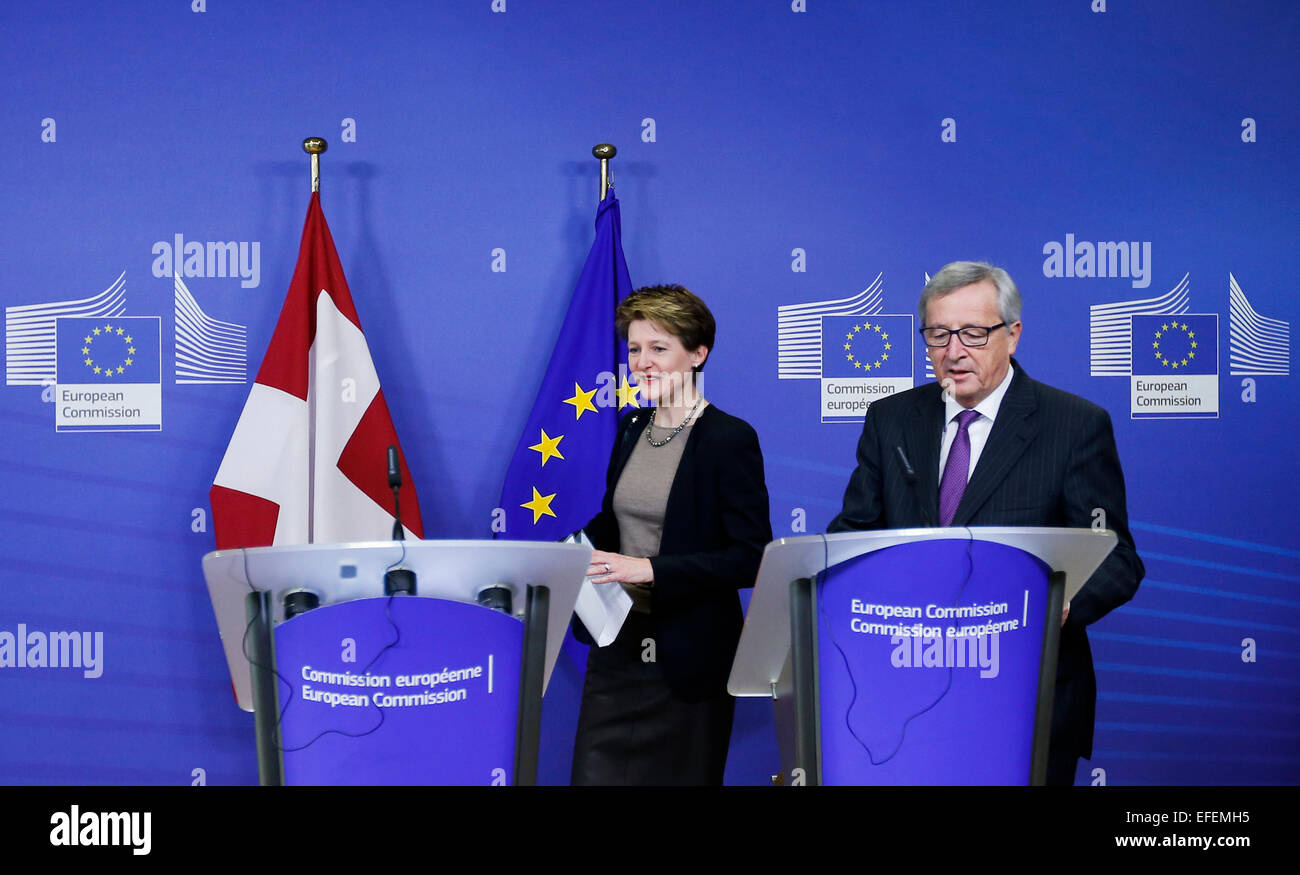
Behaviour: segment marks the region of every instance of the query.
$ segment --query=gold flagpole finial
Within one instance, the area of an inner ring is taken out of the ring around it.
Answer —
[[[613,184],[613,178],[609,162],[617,153],[617,148],[611,144],[604,143],[593,146],[592,155],[600,160],[601,187],[600,194],[600,201],[603,202],[609,189]]]
[[[319,192],[320,184],[320,154],[327,150],[327,142],[321,137],[308,137],[303,142],[302,146],[303,150],[311,155],[311,189],[313,193]]]

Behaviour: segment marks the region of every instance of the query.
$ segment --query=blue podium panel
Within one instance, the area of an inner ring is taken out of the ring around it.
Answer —
[[[1029,781],[1050,570],[1035,557],[1009,546],[979,541],[945,540],[901,545],[869,553],[830,569],[818,583],[817,653],[820,688],[821,782],[843,785],[958,784],[1025,784]]]
[[[378,785],[481,785],[513,783],[524,624],[508,615],[475,605],[438,599],[405,596],[356,600],[319,608],[282,623],[274,630],[285,784]]]

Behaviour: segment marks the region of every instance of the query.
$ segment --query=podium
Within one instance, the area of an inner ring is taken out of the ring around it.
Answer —
[[[574,544],[498,541],[387,541],[220,550],[204,556],[203,567],[238,706],[254,713],[261,784],[533,784],[536,779],[542,696],[558,655],[590,557],[590,547]],[[386,595],[386,576],[399,586],[414,579],[416,595]]]
[[[1116,545],[1116,536],[1109,530],[981,527],[904,529],[805,536],[775,540],[765,550],[728,685],[731,695],[772,698],[782,764],[778,784],[1041,784],[1045,782],[1061,611]]]

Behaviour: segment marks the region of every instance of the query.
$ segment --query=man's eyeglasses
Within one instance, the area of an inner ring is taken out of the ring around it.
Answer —
[[[919,330],[927,346],[939,348],[948,346],[952,334],[956,333],[960,341],[965,347],[976,348],[986,346],[991,332],[995,330],[1006,326],[1007,322],[1001,322],[995,325],[986,327],[976,326],[967,326],[955,331],[950,329],[933,327],[924,327]]]

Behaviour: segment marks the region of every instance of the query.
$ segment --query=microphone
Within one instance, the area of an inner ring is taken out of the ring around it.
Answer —
[[[396,447],[390,445],[387,449],[387,475],[389,487],[393,489],[400,489],[401,485],[401,475],[398,455]]]
[[[399,541],[404,539],[403,527],[401,523],[400,512],[399,494],[402,482],[399,460],[396,445],[390,445],[387,449],[387,477],[389,487],[393,490],[394,502],[394,523],[392,531],[392,539]]]
[[[928,523],[934,525],[925,503],[917,490],[918,482],[917,474],[905,452],[903,447],[900,443],[895,448],[897,456],[902,466],[905,479],[916,495],[916,499],[919,505],[923,519]]]
[[[404,541],[404,532],[400,517],[399,493],[402,483],[397,447],[391,444],[387,449],[387,477],[389,487],[393,490],[394,502],[394,521],[391,538],[395,541]],[[384,586],[386,595],[416,595],[416,575],[413,570],[406,568],[391,568],[384,575]],[[402,554],[405,556],[405,546]]]
[[[903,467],[905,477],[910,485],[915,485],[917,477],[914,469],[910,463],[901,444],[896,446],[896,453]]]

